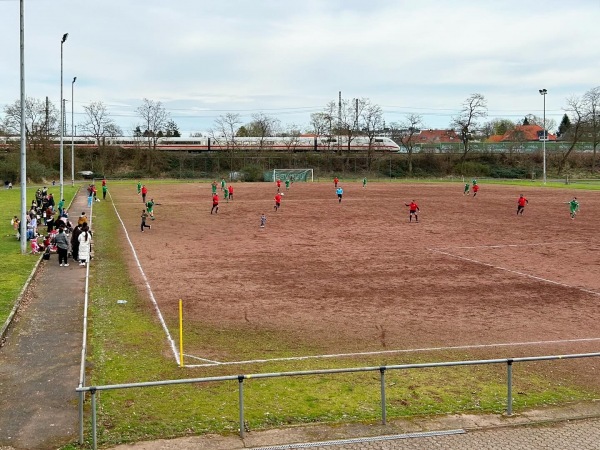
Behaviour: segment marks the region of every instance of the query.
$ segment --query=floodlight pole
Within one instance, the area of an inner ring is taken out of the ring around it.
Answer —
[[[540,89],[539,92],[543,97],[543,154],[543,182],[545,185],[547,180],[546,169],[546,141],[547,137],[546,126],[545,114],[546,110],[545,105],[545,100],[547,92],[547,89]]]
[[[68,36],[68,33],[65,33],[62,38],[61,43],[60,66],[60,100],[61,108],[60,112],[61,116],[60,123],[60,179],[60,200],[62,200],[64,196],[64,179],[63,174],[64,170],[63,151],[64,125],[64,113],[63,90],[63,45],[66,40]]]
[[[71,128],[71,185],[74,186],[74,157],[74,85],[78,77],[74,77],[72,83],[72,95],[71,102],[72,106]]]
[[[24,0],[20,0],[20,165],[21,163],[20,172],[21,202],[20,227],[19,231],[20,235],[20,250],[23,255],[27,254],[27,222],[26,217],[27,213],[26,178],[26,136],[25,113],[25,76],[24,53]]]

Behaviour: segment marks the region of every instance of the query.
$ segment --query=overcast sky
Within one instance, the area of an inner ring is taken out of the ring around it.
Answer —
[[[162,102],[184,135],[213,128],[215,118],[228,112],[238,113],[248,123],[253,113],[261,112],[279,118],[283,126],[292,123],[308,128],[311,113],[321,111],[329,101],[336,101],[340,90],[344,99],[367,98],[383,108],[386,123],[401,121],[407,113],[421,113],[428,128],[446,128],[469,94],[482,93],[488,101],[489,118],[502,117],[517,120],[529,113],[543,116],[543,99],[537,90],[547,88],[546,115],[560,122],[567,99],[600,85],[600,0],[541,1],[445,0],[360,0],[25,0],[25,95],[43,100],[47,96],[59,108],[60,88],[60,41],[64,33],[70,33],[64,45],[64,96],[67,102],[67,130],[70,126],[72,77],[76,76],[74,109],[76,125],[84,120],[83,106],[101,100],[127,135],[140,120],[134,111],[144,98]],[[0,0],[0,111],[19,98],[19,0]]]

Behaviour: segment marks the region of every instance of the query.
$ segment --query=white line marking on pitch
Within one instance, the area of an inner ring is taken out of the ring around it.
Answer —
[[[195,356],[194,355],[184,354],[185,357],[202,361],[205,361],[212,364],[207,364],[210,365],[217,365],[221,364],[220,362],[212,360]]]
[[[579,244],[583,244],[586,242],[578,241],[569,241],[565,242],[545,242],[541,243],[519,244],[505,244],[489,245],[467,246],[446,247],[440,248],[433,248],[427,250],[434,251],[454,249],[466,249],[489,248],[496,248],[513,247],[536,246],[561,245]]]
[[[180,364],[179,355],[174,341],[170,334],[162,315],[162,314],[154,296],[153,292],[138,257],[132,242],[131,241],[124,223],[119,214],[115,204],[113,203],[113,207],[118,218],[121,223],[135,260],[143,279],[151,300],[157,313],[160,322],[170,344],[174,356],[178,365]]]
[[[492,268],[527,277],[540,281],[556,285],[570,289],[574,289],[582,291],[593,295],[600,296],[600,293],[586,289],[551,280],[533,275],[518,271],[487,263],[473,259],[434,249],[429,249],[432,251],[455,258],[482,265],[487,266]]]
[[[376,355],[435,351],[488,348],[536,345],[563,344],[600,341],[600,337],[597,338],[586,338],[559,340],[518,342],[486,344],[477,344],[456,346],[436,347],[408,349],[403,349],[365,352],[347,353],[303,356],[282,358],[260,359],[240,361],[222,362],[218,362],[211,364],[184,365],[189,368],[206,367],[217,365],[236,365],[258,363],[305,360],[314,359],[326,359],[361,356],[372,356]]]

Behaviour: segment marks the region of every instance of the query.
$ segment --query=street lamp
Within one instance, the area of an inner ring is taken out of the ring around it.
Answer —
[[[545,98],[547,93],[547,89],[540,89],[539,92],[543,97],[543,141],[542,139],[543,145],[543,182],[545,185],[547,180],[546,175],[546,142],[547,136],[546,127],[545,114],[546,110],[545,105]]]
[[[61,57],[60,64],[61,66],[60,71],[61,71],[60,75],[61,79],[60,86],[61,87],[60,94],[61,113],[60,120],[60,200],[62,200],[64,196],[63,173],[63,148],[64,126],[64,113],[63,90],[63,45],[66,40],[68,36],[68,33],[65,33],[62,38],[61,43]]]
[[[72,83],[72,95],[71,102],[72,106],[71,131],[71,176],[72,186],[74,186],[74,130],[74,84],[76,81],[77,77],[74,77]]]

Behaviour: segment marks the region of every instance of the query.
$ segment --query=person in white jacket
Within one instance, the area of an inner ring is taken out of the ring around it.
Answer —
[[[87,262],[89,262],[90,257],[91,239],[92,235],[86,222],[82,228],[78,240],[79,243],[78,256],[81,266],[85,266]]]

